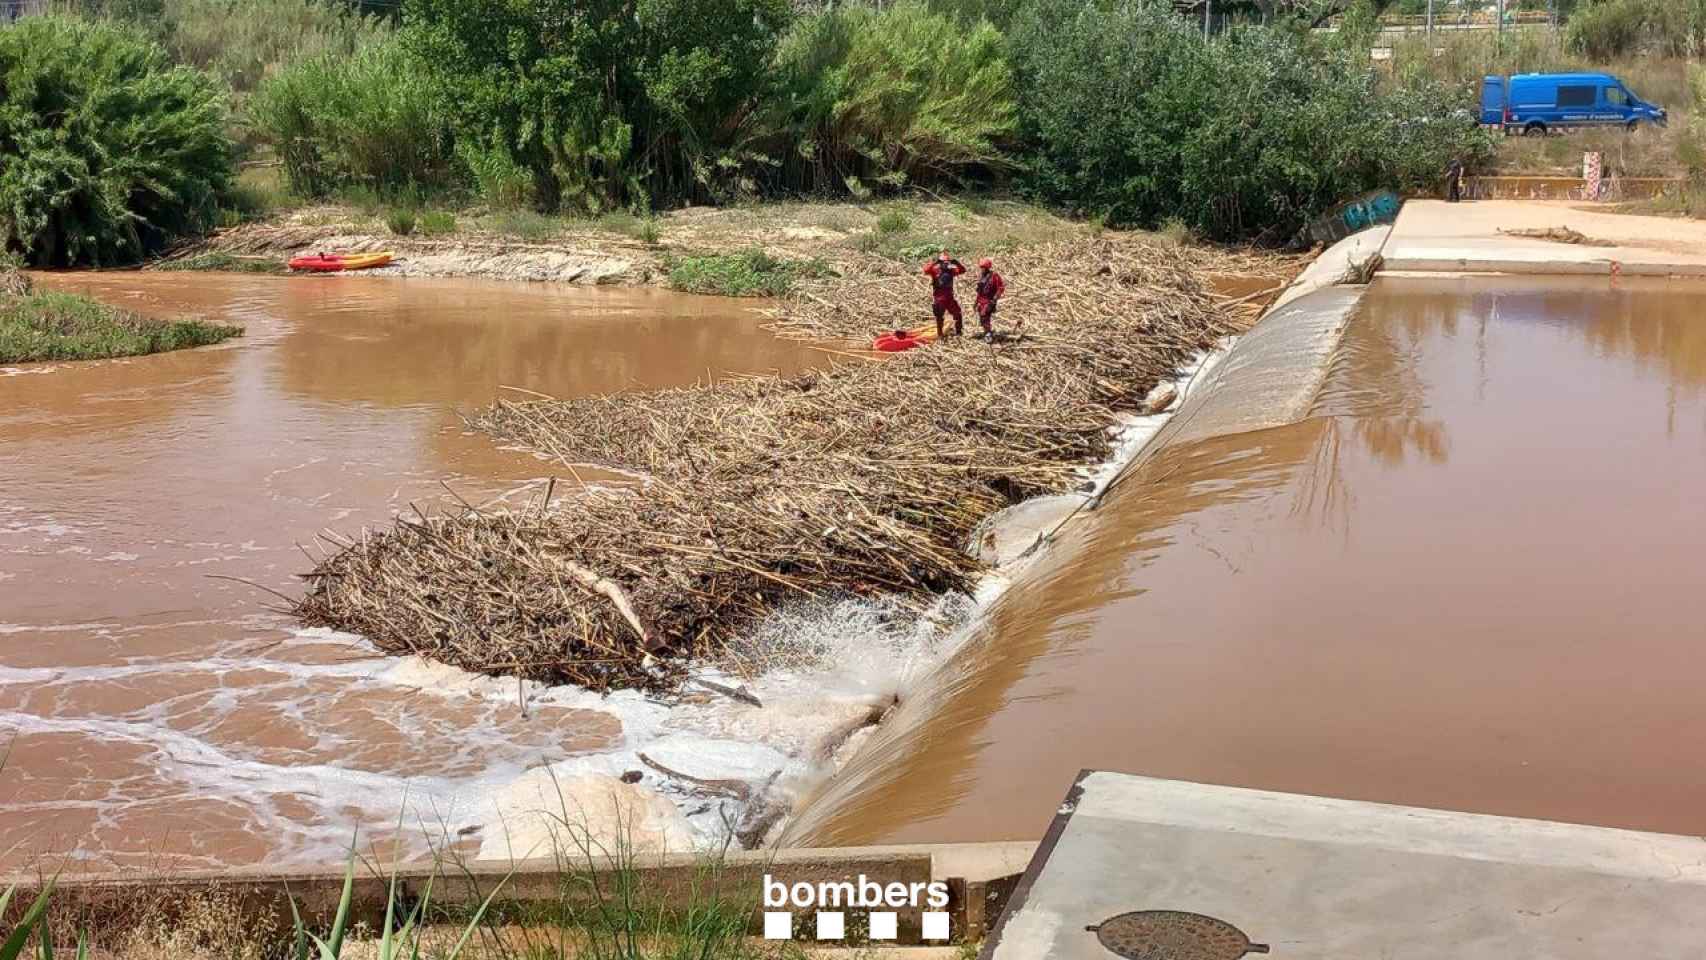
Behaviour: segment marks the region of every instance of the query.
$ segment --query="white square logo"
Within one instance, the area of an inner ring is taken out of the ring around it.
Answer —
[[[844,938],[844,913],[837,911],[830,912],[818,912],[816,916],[818,940],[838,940]]]
[[[945,912],[926,911],[922,913],[922,940],[948,940],[950,935],[949,914]]]
[[[898,914],[891,911],[869,913],[870,940],[898,940]]]
[[[792,933],[792,914],[788,912],[779,912],[765,911],[764,916],[764,937],[768,940],[784,940],[791,939]]]

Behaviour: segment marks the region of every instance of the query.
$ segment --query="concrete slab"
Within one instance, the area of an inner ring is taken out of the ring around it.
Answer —
[[[1407,201],[1392,229],[1383,252],[1386,270],[1407,272],[1488,273],[1562,275],[1706,276],[1706,223],[1686,219],[1618,214],[1598,205],[1566,201],[1520,200],[1491,200],[1451,204],[1435,200]],[[1583,243],[1566,243],[1516,235],[1511,231],[1541,231],[1558,228],[1571,229],[1585,238]]]
[[[1085,772],[1074,785],[981,956],[993,960],[1116,957],[1089,928],[1134,911],[1179,911],[1197,916],[1195,931],[1223,934],[1223,952],[1175,955],[1235,958],[1243,935],[1275,956],[1330,960],[1436,960],[1509,960],[1519,958],[1693,957],[1706,952],[1706,840],[1160,780],[1105,772]],[[1171,951],[1137,956],[1171,957]]]

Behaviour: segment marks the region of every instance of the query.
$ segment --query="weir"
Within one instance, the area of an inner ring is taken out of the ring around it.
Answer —
[[[1080,765],[1184,780],[1664,832],[1699,833],[1706,794],[1669,758],[1706,742],[1689,677],[1700,607],[1686,583],[1693,547],[1706,532],[1690,498],[1705,462],[1698,287],[1649,280],[1378,279],[1333,352],[1283,352],[1240,373],[1233,352],[1200,413],[1180,412],[1170,441],[1078,527],[1063,533],[1049,565],[1002,596],[973,642],[914,693],[862,754],[802,812],[791,836],[804,844],[1036,838]],[[1328,372],[1302,419],[1277,425],[1240,408],[1243,381],[1256,393],[1274,364],[1297,363],[1292,382],[1326,359]]]

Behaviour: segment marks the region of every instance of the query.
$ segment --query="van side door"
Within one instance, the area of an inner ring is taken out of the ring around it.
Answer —
[[[1556,89],[1557,121],[1564,124],[1579,125],[1596,122],[1595,117],[1598,110],[1599,90],[1597,85],[1578,83],[1573,84],[1559,84]]]

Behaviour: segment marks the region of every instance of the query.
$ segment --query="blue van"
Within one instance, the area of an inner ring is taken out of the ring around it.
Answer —
[[[1517,131],[1530,136],[1545,135],[1549,130],[1588,126],[1621,126],[1633,132],[1642,123],[1664,126],[1668,121],[1666,110],[1643,101],[1613,75],[1601,73],[1520,74],[1510,77],[1486,76],[1482,88],[1481,123],[1502,127],[1507,133]]]

